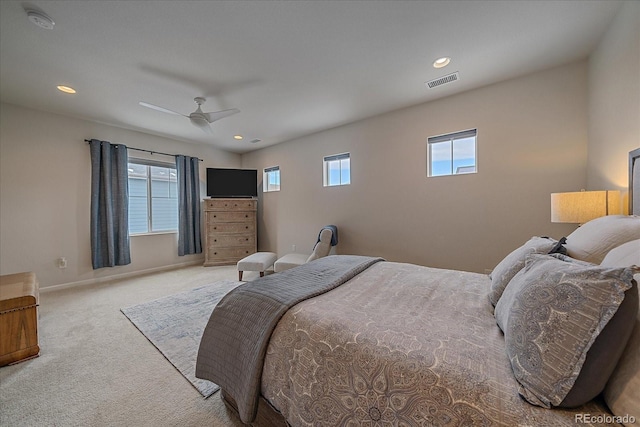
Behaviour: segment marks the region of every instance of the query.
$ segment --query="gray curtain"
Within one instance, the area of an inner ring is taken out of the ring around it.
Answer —
[[[128,226],[128,161],[127,146],[120,144],[115,145],[108,142],[91,139],[90,144],[92,173],[91,178],[91,234],[92,264],[94,269],[119,265],[131,264]]]
[[[179,219],[178,226],[179,230],[178,241],[178,252],[179,256],[190,254],[202,253],[201,238],[200,215],[200,193],[199,170],[199,159],[194,157],[179,155],[176,158],[177,181],[178,187],[178,215]]]

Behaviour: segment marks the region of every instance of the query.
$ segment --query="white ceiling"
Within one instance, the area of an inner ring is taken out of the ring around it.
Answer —
[[[0,101],[105,123],[180,140],[204,144],[239,153],[246,152],[365,118],[587,57],[597,43],[621,4],[616,1],[157,1],[4,1],[0,1]],[[242,112],[212,124],[212,136],[191,125],[187,119],[141,107],[139,100],[187,114],[195,110],[195,96],[206,97],[205,112],[237,107]],[[56,22],[53,30],[42,29],[29,22],[23,6],[38,7]],[[423,82],[457,71],[461,80],[429,90]],[[451,64],[442,70],[433,69],[432,62],[440,56],[451,56]],[[56,90],[58,84],[73,86],[79,93],[69,96]],[[233,140],[234,134],[243,134],[244,141]]]

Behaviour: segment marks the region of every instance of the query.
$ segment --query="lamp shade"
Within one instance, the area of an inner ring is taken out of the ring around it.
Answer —
[[[602,216],[621,214],[620,191],[581,191],[579,192],[551,193],[551,222],[558,223],[585,223],[591,220]]]

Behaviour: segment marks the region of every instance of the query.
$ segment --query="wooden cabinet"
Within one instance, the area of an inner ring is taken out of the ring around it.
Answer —
[[[0,276],[0,366],[6,365],[37,356],[39,351],[37,328],[38,324],[38,317],[37,310],[39,295],[39,288],[35,273],[27,272]]]
[[[257,251],[257,235],[256,222],[257,200],[251,199],[206,199],[204,203],[205,221],[205,259],[204,266],[227,265],[234,264],[241,259]]]

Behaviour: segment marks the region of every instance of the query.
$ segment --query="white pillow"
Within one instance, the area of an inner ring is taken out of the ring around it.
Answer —
[[[635,240],[623,244],[609,251],[603,260],[600,266],[611,267],[628,267],[633,265],[640,266],[640,239]]]
[[[640,216],[611,215],[597,218],[584,224],[572,233],[567,236],[567,240],[565,246],[568,255],[573,258],[589,262],[599,265],[610,250],[632,240],[640,239]]]

